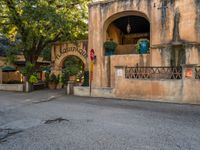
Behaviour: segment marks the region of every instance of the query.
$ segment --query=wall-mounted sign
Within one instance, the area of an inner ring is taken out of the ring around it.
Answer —
[[[62,49],[60,49],[58,54],[56,55],[56,59],[59,59],[62,55],[63,54],[64,54],[68,52],[77,52],[85,58],[87,58],[87,50],[83,48],[81,48],[78,46],[71,46],[73,47],[69,47]]]
[[[117,75],[118,77],[122,77],[123,75],[123,70],[121,69],[117,69]]]
[[[191,68],[189,68],[185,70],[185,77],[188,78],[192,78],[193,74],[193,72]]]

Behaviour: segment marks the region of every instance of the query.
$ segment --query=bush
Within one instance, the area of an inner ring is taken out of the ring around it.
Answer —
[[[33,84],[38,83],[38,80],[36,76],[35,75],[31,75],[29,81],[32,85]]]
[[[106,50],[115,50],[117,46],[117,45],[118,44],[113,41],[106,41],[104,44],[105,51]]]
[[[64,79],[63,75],[60,75],[60,73],[57,77],[57,82],[63,84],[64,84]]]
[[[84,74],[84,81],[82,86],[89,86],[89,71],[85,71]]]
[[[50,78],[50,73],[46,72],[45,74],[45,78],[46,82],[49,82]]]

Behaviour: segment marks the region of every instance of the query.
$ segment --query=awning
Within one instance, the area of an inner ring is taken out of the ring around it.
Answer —
[[[0,70],[2,70],[2,72],[15,72],[16,71],[16,67],[12,66],[2,66],[4,67],[0,67]]]

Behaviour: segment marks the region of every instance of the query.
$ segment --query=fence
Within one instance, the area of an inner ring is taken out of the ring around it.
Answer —
[[[182,79],[182,68],[181,66],[179,67],[126,67],[125,70],[125,78],[130,79]],[[200,76],[200,67],[199,69],[199,78]]]

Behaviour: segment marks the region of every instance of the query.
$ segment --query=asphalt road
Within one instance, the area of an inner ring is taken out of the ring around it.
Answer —
[[[28,94],[22,93],[0,92],[0,150],[200,150],[200,106],[194,105],[184,105],[163,103],[117,100],[98,98],[89,98],[66,96],[63,91],[52,91],[44,90]]]

